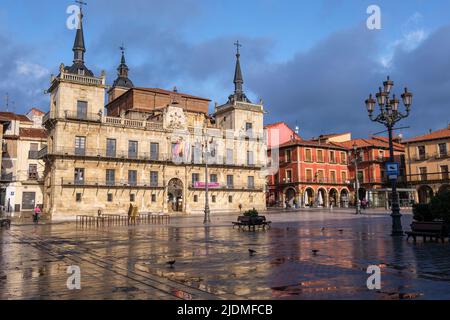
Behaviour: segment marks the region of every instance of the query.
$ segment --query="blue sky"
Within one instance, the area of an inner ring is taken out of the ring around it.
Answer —
[[[242,60],[246,92],[254,100],[264,99],[267,111],[266,122],[285,121],[294,126],[297,122],[305,138],[331,132],[352,131],[355,136],[363,137],[382,130],[379,125],[370,123],[362,103],[370,92],[374,92],[388,74],[396,81],[398,94],[406,84],[415,95],[412,116],[402,123],[412,128],[401,131],[406,137],[446,126],[450,118],[450,2],[445,0],[410,0],[383,1],[343,0],[314,1],[262,0],[227,1],[211,0],[90,0],[85,11],[85,36],[87,44],[86,63],[96,74],[105,68],[108,84],[114,81],[120,56],[118,48],[123,41],[127,49],[127,61],[130,68],[130,77],[137,86],[171,88],[176,85],[180,91],[207,97],[222,104],[233,90],[234,52],[233,42],[238,39],[243,43]],[[48,87],[50,74],[57,73],[60,62],[71,65],[74,31],[66,29],[66,8],[74,2],[62,0],[18,0],[5,3],[0,7],[0,40],[4,43],[0,54],[0,72],[4,75],[0,83],[0,96],[8,92],[13,103],[10,108],[22,113],[33,106],[48,110],[48,97],[42,93]],[[366,29],[367,6],[375,4],[381,7],[382,29],[371,31]]]

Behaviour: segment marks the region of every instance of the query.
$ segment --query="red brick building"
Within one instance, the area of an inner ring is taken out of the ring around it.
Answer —
[[[354,184],[355,178],[355,171],[353,145],[356,146],[359,154],[358,165],[358,179],[360,184],[359,195],[360,200],[367,199],[373,207],[390,207],[391,188],[385,172],[386,164],[389,160],[389,147],[388,138],[373,136],[368,139],[354,139],[342,142],[335,142],[339,145],[348,149],[349,153],[349,167],[350,179]],[[398,183],[398,190],[400,198],[401,206],[405,207],[410,205],[413,198],[414,200],[414,190],[406,188],[405,173],[405,158],[404,160],[405,148],[398,140],[394,144],[394,152],[395,162],[400,163],[400,173]],[[354,189],[354,185],[352,185],[352,190]]]
[[[386,137],[372,137],[368,139],[351,139],[351,133],[322,135],[310,140],[303,140],[291,129],[284,123],[266,126],[269,132],[275,129],[279,130],[280,143],[278,147],[279,159],[279,171],[272,176],[268,177],[267,200],[269,206],[312,206],[327,207],[331,205],[342,207],[346,207],[355,203],[355,183],[356,175],[355,171],[353,145],[356,145],[359,154],[358,167],[358,178],[360,183],[359,200],[367,199],[373,207],[389,207],[390,189],[385,172],[386,163],[389,159],[389,145]],[[402,206],[409,206],[414,196],[414,190],[406,188],[404,177],[405,171],[404,146],[397,141],[394,145],[395,160],[400,163],[399,193]],[[278,144],[270,141],[269,157]],[[289,141],[285,140],[290,137]]]
[[[268,193],[267,197],[268,205],[286,205],[290,207],[301,206],[305,207],[310,206],[327,207],[331,205],[338,206],[348,206],[350,198],[348,160],[348,153],[346,148],[327,141],[317,140],[303,140],[285,124],[277,127],[287,132],[280,133],[279,137],[292,137],[290,141],[284,142],[279,145],[279,172],[268,178]],[[274,126],[267,126],[268,131],[272,130]],[[275,148],[276,144],[272,142],[271,147]]]

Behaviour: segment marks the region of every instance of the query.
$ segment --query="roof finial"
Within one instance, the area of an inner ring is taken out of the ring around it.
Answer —
[[[242,47],[242,46],[239,42],[239,40],[237,40],[236,43],[233,44],[236,46],[237,50],[237,55],[239,58],[240,54],[240,47]]]
[[[84,54],[86,51],[84,39],[83,26],[82,22],[83,18],[82,7],[83,5],[87,5],[88,4],[82,1],[77,0],[75,1],[78,5],[79,3],[80,10],[79,17],[79,21],[76,33],[76,36],[73,48],[74,54],[74,63],[77,64],[83,64],[84,62]]]
[[[114,87],[118,87],[133,88],[134,86],[133,82],[128,78],[129,70],[128,65],[127,67],[125,56],[125,51],[126,49],[122,41],[122,45],[119,48],[121,52],[121,61],[119,67],[117,68],[118,74],[118,78],[114,81],[113,86]]]
[[[235,74],[234,78],[235,90],[235,94],[239,94],[238,95],[242,94],[243,90],[243,82],[244,84],[240,63],[240,50],[239,48],[243,46],[241,45],[238,40],[235,44],[235,45],[237,49],[236,59],[237,57],[236,63]]]
[[[126,47],[125,49],[124,44],[122,41],[122,45],[118,48],[121,50],[122,55],[121,60],[121,64],[125,64],[126,62],[125,57],[125,53]]]

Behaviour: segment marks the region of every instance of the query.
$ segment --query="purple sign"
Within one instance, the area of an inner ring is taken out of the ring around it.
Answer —
[[[204,182],[195,182],[194,184],[194,188],[204,188],[206,187],[206,183]],[[220,184],[216,182],[212,183],[213,182],[209,183],[208,184],[208,188],[219,188],[220,186]]]

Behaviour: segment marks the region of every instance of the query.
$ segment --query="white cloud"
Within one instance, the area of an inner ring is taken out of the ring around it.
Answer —
[[[414,50],[428,37],[429,33],[421,26],[423,17],[421,13],[416,12],[406,20],[401,27],[402,33],[401,38],[395,40],[387,46],[387,50],[380,58],[380,62],[382,66],[388,69],[392,66],[392,61],[396,51],[401,50],[406,52],[410,52]]]
[[[24,76],[31,77],[35,79],[40,79],[50,74],[49,70],[42,66],[38,64],[25,62],[23,61],[17,61],[16,64],[16,70],[18,75]]]

